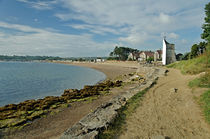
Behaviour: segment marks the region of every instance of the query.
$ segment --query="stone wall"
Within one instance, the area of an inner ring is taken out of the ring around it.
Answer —
[[[165,75],[166,70],[160,68],[150,67],[142,67],[137,70],[137,72],[138,72],[145,75],[146,83],[144,84],[138,85],[128,91],[125,92],[118,96],[111,99],[111,100],[100,106],[94,111],[89,114],[83,118],[77,123],[72,127],[67,130],[61,137],[61,139],[92,139],[97,138],[98,135],[100,131],[102,131],[108,127],[114,120],[118,114],[117,112],[121,107],[125,105],[128,99],[129,99],[140,91],[141,91],[152,86],[157,78],[161,76]]]
[[[173,44],[166,44],[166,65],[169,64],[176,62],[175,49],[175,45]]]

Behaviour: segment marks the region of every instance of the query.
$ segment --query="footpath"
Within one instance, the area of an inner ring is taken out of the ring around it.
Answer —
[[[143,100],[141,106],[137,108],[135,113],[132,114],[126,122],[126,130],[120,137],[120,139],[138,139],[136,138],[143,139],[210,139],[210,129],[209,125],[205,122],[204,117],[201,109],[196,101],[195,97],[201,95],[203,91],[201,90],[193,91],[188,86],[188,82],[194,78],[194,76],[186,75],[182,75],[179,70],[169,69],[168,76],[160,77],[156,85],[149,90],[145,95]]]

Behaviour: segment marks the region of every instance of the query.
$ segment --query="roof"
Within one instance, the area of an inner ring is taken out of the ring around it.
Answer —
[[[148,51],[144,51],[145,55],[152,57],[154,56],[154,52]]]
[[[162,50],[157,50],[158,54],[162,54]]]

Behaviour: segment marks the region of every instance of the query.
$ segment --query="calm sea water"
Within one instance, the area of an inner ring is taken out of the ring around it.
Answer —
[[[58,96],[62,94],[65,89],[72,88],[81,89],[85,85],[91,85],[95,84],[100,81],[104,80],[107,77],[102,73],[93,69],[75,66],[59,64],[49,63],[24,62],[0,62],[0,106],[3,106],[7,104],[14,103],[18,103],[25,100],[42,98],[46,96]]]

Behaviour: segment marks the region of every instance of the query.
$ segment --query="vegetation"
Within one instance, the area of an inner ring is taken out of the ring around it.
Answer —
[[[130,116],[136,109],[140,104],[141,103],[140,99],[141,100],[143,96],[148,90],[149,89],[146,89],[142,91],[133,96],[132,98],[128,100],[127,104],[121,108],[118,112],[118,116],[115,120],[113,124],[108,127],[108,129],[103,132],[99,134],[99,138],[102,139],[112,138],[116,138],[122,133],[125,128],[125,124],[126,124],[125,122],[128,116]]]
[[[205,22],[202,27],[203,29],[203,33],[201,34],[201,38],[204,39],[209,43],[210,43],[210,1],[207,5],[206,3],[205,10],[205,12],[206,16],[204,20],[205,20]]]
[[[206,88],[210,88],[210,74],[206,74],[189,82],[189,86],[192,88],[193,87],[199,87]]]
[[[201,54],[203,54],[206,50],[207,43],[205,42],[200,42],[199,44],[195,44],[191,47],[191,51],[189,56],[191,56],[188,58],[192,58],[191,59],[196,57]]]
[[[210,68],[210,60],[208,56],[207,57],[207,53],[205,54],[193,59],[185,60],[178,62],[173,63],[167,66],[169,68],[173,68],[180,69],[183,74],[197,74],[203,72],[205,72],[207,68]]]
[[[2,107],[0,107],[0,129],[17,128],[22,127],[29,124],[30,123],[34,120],[54,111],[54,109],[61,107],[68,107],[70,102],[71,103],[77,101],[91,101],[95,99],[100,95],[103,95],[109,92],[110,89],[115,87],[119,87],[122,85],[122,81],[117,80],[113,82],[108,80],[104,82],[96,84],[97,85],[84,86],[84,88],[79,90],[75,89],[70,89],[64,90],[64,93],[60,96],[48,96],[42,99],[34,100],[27,100],[18,104],[9,104]]]
[[[15,56],[17,55],[10,56],[4,55],[0,55],[0,60],[3,61],[27,61],[42,60],[62,60],[66,61],[64,60],[80,61],[93,61],[99,57],[77,57],[79,58],[73,57],[68,57],[64,58],[60,57],[48,56]],[[100,57],[103,59],[107,59],[107,57]]]
[[[208,123],[210,124],[210,90],[209,90],[205,92],[204,92],[201,97],[200,101],[202,108],[203,106],[204,111],[204,115]]]
[[[150,62],[154,61],[154,57],[150,57],[146,60],[148,63],[152,63]]]
[[[15,56],[17,55],[12,56],[0,55],[0,60],[7,61],[26,61],[41,60],[61,60],[64,58],[59,57],[45,56]]]
[[[126,47],[120,47],[116,46],[114,50],[112,50],[114,51],[110,53],[110,57],[114,57],[116,61],[117,60],[124,60],[122,61],[127,60],[129,53],[133,52],[137,52],[139,50],[135,49],[134,49]]]

